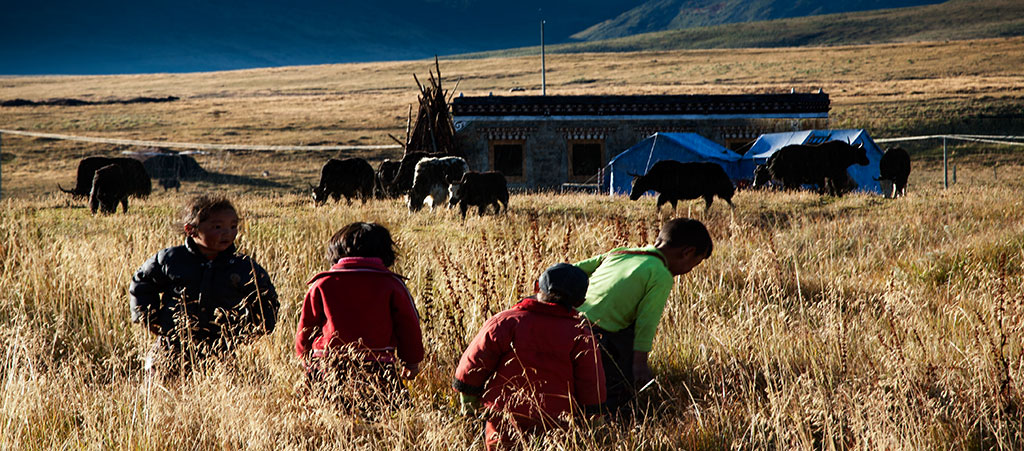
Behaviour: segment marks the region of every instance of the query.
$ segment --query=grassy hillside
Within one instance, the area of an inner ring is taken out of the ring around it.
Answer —
[[[586,41],[624,37],[644,33],[736,23],[750,22],[816,15],[905,7],[941,3],[943,0],[849,0],[841,2],[822,0],[646,0],[628,11],[573,35],[573,38]]]
[[[941,4],[907,8],[848,13],[713,26],[642,34],[621,38],[581,43],[548,46],[548,51],[558,53],[727,48],[764,48],[810,46],[828,46],[900,42],[941,41],[1016,36],[1024,35],[1024,3],[1014,0],[954,0]],[[514,56],[540,53],[539,46],[504,51],[473,54],[468,57]]]

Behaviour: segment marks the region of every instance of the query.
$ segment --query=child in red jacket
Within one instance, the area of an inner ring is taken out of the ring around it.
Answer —
[[[418,372],[424,353],[418,315],[411,296],[401,277],[388,269],[395,261],[394,243],[388,230],[379,224],[358,222],[344,227],[333,236],[328,247],[328,260],[333,263],[331,269],[314,276],[304,300],[295,338],[296,355],[305,360],[310,383],[332,392],[331,396],[350,402],[357,398],[392,403],[404,393],[400,379],[414,379]],[[403,368],[400,373],[396,366],[400,359]]]
[[[598,415],[606,398],[603,368],[595,339],[586,320],[574,310],[583,303],[589,280],[583,270],[568,264],[560,263],[546,269],[538,281],[539,292],[536,297],[526,298],[515,306],[488,319],[462,357],[454,377],[453,386],[460,394],[464,409],[475,411],[481,403],[486,408],[485,443],[488,449],[509,444],[514,438],[553,427],[565,426],[569,416],[576,414]]]

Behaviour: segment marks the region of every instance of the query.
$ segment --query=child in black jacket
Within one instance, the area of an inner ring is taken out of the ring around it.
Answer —
[[[184,245],[163,249],[144,263],[133,277],[130,288],[132,321],[143,324],[158,337],[146,361],[147,371],[164,371],[173,375],[196,359],[226,353],[245,340],[272,332],[275,327],[279,305],[276,292],[266,271],[250,257],[235,253],[234,239],[237,235],[239,218],[231,202],[223,197],[198,196],[186,205],[183,217]]]

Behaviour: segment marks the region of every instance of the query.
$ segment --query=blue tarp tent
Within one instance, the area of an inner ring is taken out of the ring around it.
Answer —
[[[864,129],[844,129],[842,130],[808,130],[792,132],[765,134],[758,138],[737,164],[737,170],[744,174],[744,178],[752,179],[755,165],[766,163],[769,157],[784,146],[795,144],[819,144],[829,141],[837,140],[847,142],[854,145],[863,144],[869,161],[868,166],[852,165],[847,169],[851,177],[858,185],[857,191],[881,193],[880,184],[873,179],[879,175],[879,163],[883,152]]]
[[[655,133],[624,151],[611,160],[605,168],[602,182],[603,188],[613,195],[629,194],[633,178],[630,174],[645,174],[655,162],[665,160],[673,160],[683,162],[712,162],[720,164],[734,181],[743,176],[738,171],[737,163],[742,156],[696,133]]]

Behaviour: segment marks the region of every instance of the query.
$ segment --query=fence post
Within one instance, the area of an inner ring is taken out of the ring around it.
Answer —
[[[943,136],[943,168],[944,176],[943,181],[945,190],[949,187],[948,160],[947,151],[947,146],[946,144],[947,140],[945,136]]]

